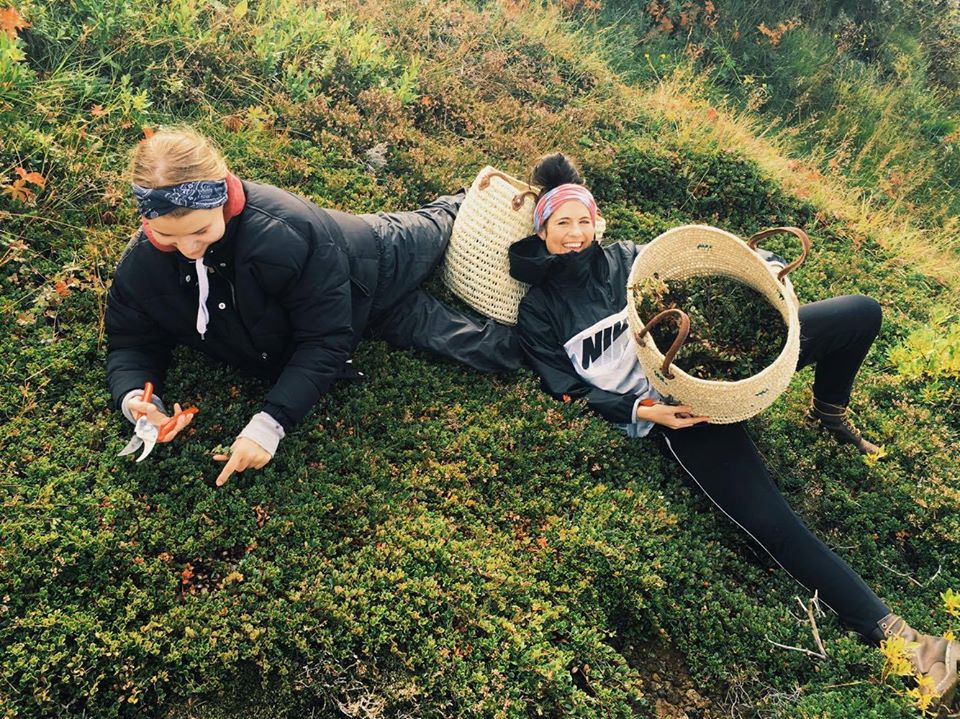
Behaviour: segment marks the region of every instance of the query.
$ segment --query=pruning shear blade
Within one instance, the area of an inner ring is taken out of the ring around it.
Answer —
[[[157,428],[147,420],[146,416],[142,416],[137,421],[135,428],[135,434],[124,448],[119,452],[119,456],[124,456],[135,452],[143,446],[143,451],[136,461],[140,462],[148,456],[156,444],[159,432]]]
[[[117,455],[124,456],[134,453],[143,446],[143,451],[136,461],[140,462],[148,456],[158,441],[165,438],[177,425],[178,419],[181,415],[195,415],[199,410],[195,407],[191,407],[184,410],[179,410],[159,428],[147,420],[146,415],[139,417],[135,423],[134,435],[124,448]],[[141,400],[147,403],[151,401],[153,389],[152,383],[146,382]]]

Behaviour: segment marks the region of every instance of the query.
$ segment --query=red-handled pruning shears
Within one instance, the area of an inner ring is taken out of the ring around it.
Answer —
[[[199,411],[197,407],[191,407],[175,414],[158,429],[155,425],[148,420],[145,414],[138,418],[135,426],[134,435],[124,448],[117,455],[124,456],[135,452],[143,446],[143,451],[136,461],[139,462],[146,458],[150,453],[158,441],[162,441],[171,430],[176,426],[178,418],[182,415],[190,415],[195,414]],[[144,391],[141,399],[145,402],[151,402],[153,390],[153,384],[147,381],[144,386]]]

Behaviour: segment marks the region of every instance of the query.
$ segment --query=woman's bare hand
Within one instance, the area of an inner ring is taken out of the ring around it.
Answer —
[[[229,454],[214,454],[213,459],[227,462],[216,479],[216,486],[223,486],[234,472],[242,472],[248,468],[260,469],[272,459],[272,455],[251,439],[244,437],[238,437],[231,447]]]
[[[696,416],[692,414],[692,408],[685,405],[668,405],[660,403],[650,406],[638,405],[635,418],[639,421],[651,421],[657,424],[673,429],[679,429],[693,426],[702,423],[709,422],[709,418],[704,416]]]
[[[159,429],[169,422],[171,418],[158,409],[152,402],[145,402],[140,399],[130,399],[127,404],[134,418],[138,419],[141,415],[146,415],[148,421]],[[162,443],[169,442],[193,420],[193,411],[184,413],[178,402],[174,405],[176,422],[158,441]]]

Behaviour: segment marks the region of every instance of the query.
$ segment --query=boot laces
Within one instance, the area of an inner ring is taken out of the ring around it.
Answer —
[[[832,425],[838,429],[842,427],[848,432],[858,441],[862,440],[862,434],[853,423],[849,417],[850,411],[848,407],[833,404],[814,399],[813,407],[816,414],[820,416],[821,420],[826,417],[835,418],[828,425]],[[829,407],[832,410],[837,409],[841,411],[837,412],[824,411],[821,406]]]

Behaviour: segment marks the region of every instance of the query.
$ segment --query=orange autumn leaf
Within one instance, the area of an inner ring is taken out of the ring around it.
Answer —
[[[715,108],[711,107],[706,112],[707,119],[712,122],[714,122],[718,119],[719,115],[718,111]]]
[[[25,187],[25,181],[22,179],[15,181],[13,184],[2,187],[3,191],[10,195],[14,201],[26,203],[31,201],[35,195],[30,189]]]
[[[0,9],[0,29],[6,32],[11,39],[16,39],[18,30],[30,27],[30,23],[23,19],[15,7],[11,7]]]
[[[93,106],[90,113],[92,117],[96,118],[107,114],[102,105],[98,104]]]
[[[66,297],[70,294],[70,290],[65,281],[61,279],[55,283],[55,290],[58,295],[62,298]]]
[[[761,23],[757,28],[758,32],[765,37],[769,41],[771,46],[777,47],[786,33],[801,26],[800,18],[794,18],[785,22],[781,22],[773,29],[767,27],[765,23]]]
[[[45,187],[46,180],[42,174],[34,171],[28,172],[23,167],[17,167],[15,170],[16,174],[19,175],[22,181],[36,185],[41,188]]]

